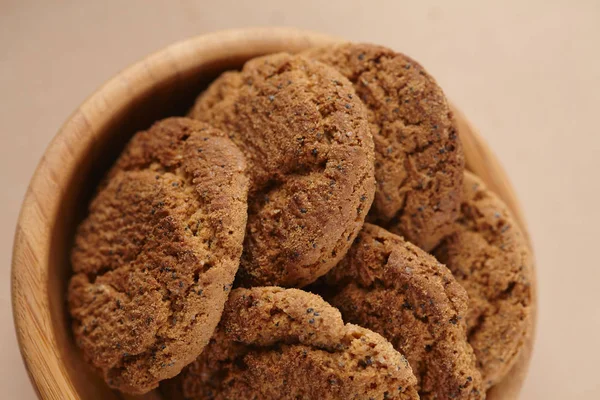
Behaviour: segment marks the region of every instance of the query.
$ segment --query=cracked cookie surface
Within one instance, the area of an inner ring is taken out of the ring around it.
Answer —
[[[303,57],[281,53],[249,60],[241,71],[225,72],[200,95],[190,113],[191,117],[209,122],[226,131],[246,156],[251,183],[249,195],[248,222],[240,270],[236,280],[241,286],[272,285],[301,287],[312,282],[332,268],[344,255],[358,232],[371,205],[375,189],[373,143],[364,106],[357,97],[351,83],[333,68]]]
[[[375,172],[377,187],[374,201],[368,219],[407,239],[427,251],[431,250],[443,237],[451,232],[452,223],[458,217],[464,165],[464,157],[448,103],[440,87],[421,65],[407,56],[384,47],[367,44],[343,44],[334,46],[307,50],[305,55],[333,66],[352,82],[357,93],[366,106],[375,145]]]
[[[467,312],[467,296],[464,289],[457,283],[448,269],[422,250],[401,238],[375,225],[366,224],[346,257],[323,278],[324,286],[318,288],[329,302],[340,310],[345,320],[375,331],[390,341],[395,348],[406,356],[418,381],[419,396],[423,399],[480,399],[484,397],[481,387],[481,376],[476,367],[473,351],[467,341],[464,318]]]
[[[209,340],[219,320],[239,264],[246,219],[246,200],[248,184],[243,155],[223,133],[201,122],[182,118],[171,118],[157,123],[148,130],[136,134],[104,181],[89,208],[89,214],[78,228],[72,253],[73,276],[69,284],[68,303],[75,339],[83,350],[85,358],[101,371],[109,386],[132,394],[143,393],[157,386],[159,381],[175,376],[186,365],[195,359]]]
[[[464,191],[460,217],[456,223],[455,232],[446,239],[442,243],[434,252],[439,261],[445,263],[452,272],[457,280],[466,290],[470,299],[467,321],[469,340],[477,357],[478,364],[487,388],[497,383],[505,376],[516,360],[523,345],[532,323],[531,311],[532,295],[531,291],[532,267],[532,258],[525,237],[503,202],[494,194],[473,174],[465,172]]]
[[[174,399],[399,399],[417,399],[416,380],[405,358],[399,353],[381,336],[366,329],[350,324],[344,325],[340,313],[316,295],[299,290],[274,287],[257,287],[250,289],[235,289],[228,300],[219,327],[202,355],[176,378],[164,384],[164,392]]]

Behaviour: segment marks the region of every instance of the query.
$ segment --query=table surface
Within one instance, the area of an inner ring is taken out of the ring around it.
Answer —
[[[600,103],[600,1],[509,0],[494,4],[476,1],[320,1],[304,0],[291,5],[276,0],[239,2],[231,0],[207,1],[114,0],[98,2],[0,0],[0,177],[1,189],[0,228],[0,385],[4,399],[34,399],[34,395],[18,352],[11,315],[9,279],[12,237],[21,202],[29,180],[47,144],[74,108],[113,74],[147,54],[180,39],[215,30],[263,25],[295,26],[334,34],[352,40],[379,43],[403,51],[421,62],[436,77],[448,95],[471,119],[503,162],[521,200],[533,239],[538,267],[540,309],[536,348],[522,399],[600,399],[596,362],[600,356],[599,268],[591,250],[600,236],[600,179],[600,138],[597,119]]]

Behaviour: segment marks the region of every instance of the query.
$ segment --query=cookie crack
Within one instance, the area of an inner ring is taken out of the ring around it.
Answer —
[[[196,290],[191,284],[184,293],[176,294],[170,293],[164,282],[158,281],[157,283],[162,287],[144,292],[138,292],[124,291],[120,290],[110,282],[106,281],[101,284],[108,286],[117,294],[124,295],[130,303],[137,297],[151,292],[155,292],[159,294],[163,304],[169,304],[169,314],[165,320],[170,323],[177,313],[175,301],[189,297],[190,293]],[[174,341],[167,336],[160,334],[160,328],[159,327],[154,341],[146,350],[136,354],[131,354],[125,353],[117,360],[117,364],[107,368],[107,376],[124,371],[130,365],[149,356],[155,356],[160,346]],[[146,246],[150,239],[159,227],[165,223],[174,225],[174,218],[170,215],[166,215],[156,221],[150,234],[145,236],[139,246],[139,248],[132,260],[125,264],[113,269],[106,267],[102,269],[105,273],[95,273],[89,284],[96,285],[96,280],[108,273],[117,273],[121,271],[127,271],[131,273],[135,270],[131,266],[139,262],[141,255],[147,251]],[[171,168],[166,168],[161,174],[172,173],[183,179],[187,186],[193,188],[193,179],[190,174],[182,171],[182,165]],[[183,230],[177,233],[185,236],[189,239],[195,237],[190,230]],[[207,270],[213,265],[209,264],[204,264],[200,270]],[[140,271],[144,276],[149,275],[149,269],[144,269]],[[190,330],[197,319],[183,328]],[[202,202],[202,199],[194,191],[197,201]],[[182,226],[184,225],[183,221],[180,221]],[[164,191],[161,187],[161,193]],[[193,273],[197,274],[198,270]]]

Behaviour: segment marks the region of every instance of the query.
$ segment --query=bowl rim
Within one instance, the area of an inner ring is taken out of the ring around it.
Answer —
[[[71,114],[47,147],[31,179],[23,201],[15,232],[11,268],[11,293],[13,317],[20,351],[31,382],[39,398],[62,398],[66,392],[73,397],[77,392],[57,348],[57,342],[53,328],[48,293],[48,256],[51,252],[51,236],[60,200],[70,180],[60,178],[66,171],[68,175],[76,168],[82,148],[94,146],[100,132],[109,124],[118,110],[122,110],[148,94],[154,84],[173,77],[193,68],[206,53],[211,58],[221,56],[266,53],[287,49],[292,52],[311,46],[340,42],[339,38],[324,34],[292,28],[263,27],[212,32],[177,42],[149,55],[118,73],[97,89]],[[467,167],[481,177],[507,204],[526,233],[526,225],[518,201],[502,167],[475,129],[471,126],[462,113],[454,108],[458,124],[472,133],[471,138],[462,144],[466,150],[476,151],[484,162],[479,164],[467,158]],[[516,397],[526,373],[533,340],[532,328],[529,348],[507,378],[518,388],[510,398]],[[78,153],[69,144],[78,142]],[[537,300],[534,296],[534,311]]]

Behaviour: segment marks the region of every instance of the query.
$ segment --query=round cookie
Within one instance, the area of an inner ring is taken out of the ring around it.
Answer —
[[[221,132],[201,122],[182,118],[172,118],[157,123],[149,130],[136,134],[109,174],[89,208],[89,214],[78,229],[72,254],[73,275],[68,288],[68,304],[75,338],[86,359],[99,369],[110,386],[127,393],[140,394],[158,386],[159,381],[174,376],[197,357],[208,342],[219,320],[239,265],[246,219],[246,199],[248,186],[243,155]]]
[[[357,93],[367,107],[369,120],[375,144],[375,175],[377,183],[375,198],[368,219],[400,235],[427,251],[431,250],[443,237],[451,232],[451,227],[458,214],[464,165],[463,153],[448,103],[441,89],[419,63],[404,55],[380,46],[351,43],[322,48],[310,49],[305,54],[315,59],[333,66],[352,82]]]
[[[487,387],[497,384],[510,369],[516,360],[523,345],[532,322],[531,306],[532,296],[530,284],[532,276],[532,259],[525,237],[503,202],[494,194],[473,174],[465,172],[463,200],[461,208],[461,214],[456,224],[454,233],[443,241],[441,245],[434,251],[434,255],[450,269],[459,283],[465,288],[469,296],[470,302],[466,320],[467,324],[469,341],[477,357],[478,364]]]
[[[172,381],[166,384],[166,390],[173,398],[196,399],[365,399],[417,399],[416,380],[405,358],[382,337],[366,329],[350,324],[344,325],[340,313],[316,295],[299,290],[274,287],[257,287],[250,289],[235,289],[226,305],[222,320],[210,343],[200,357]]]
[[[302,57],[282,53],[254,59],[246,63],[241,72],[225,72],[198,99],[190,114],[194,118],[207,121],[226,131],[246,156],[251,181],[247,229],[240,269],[237,279],[241,286],[275,285],[300,287],[312,282],[332,268],[344,255],[361,227],[375,192],[373,144],[364,106],[357,97],[350,83],[331,67]]]
[[[340,310],[345,320],[375,331],[390,341],[395,348],[406,356],[419,383],[418,389],[421,399],[480,399],[484,397],[480,373],[476,367],[473,351],[467,341],[464,319],[467,312],[467,296],[464,289],[454,280],[450,271],[431,256],[410,243],[378,226],[366,224],[343,261],[328,273],[324,279],[326,286],[323,291],[328,301]]]

